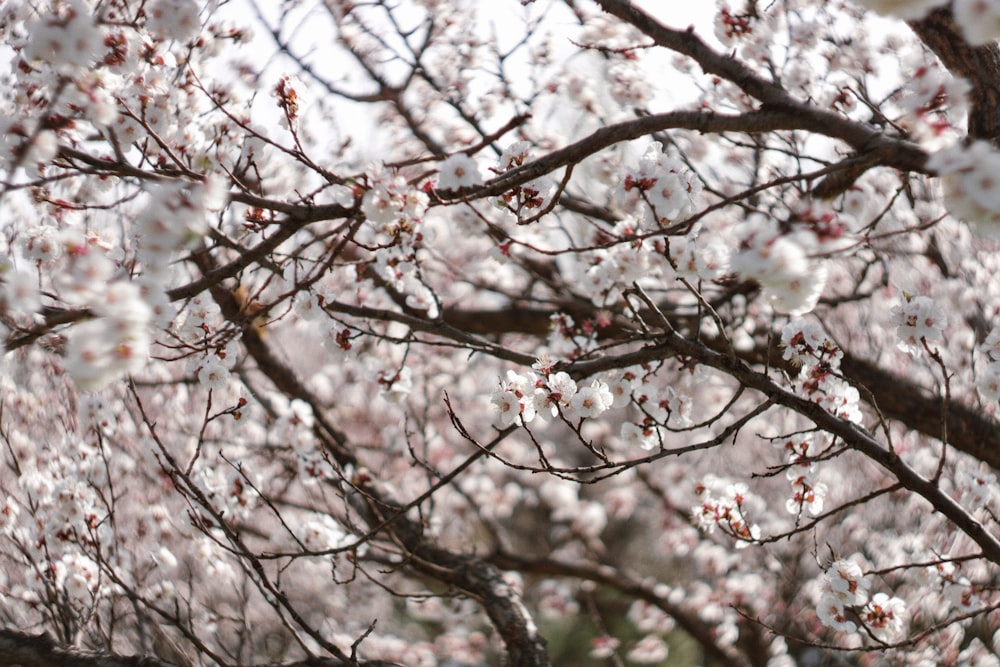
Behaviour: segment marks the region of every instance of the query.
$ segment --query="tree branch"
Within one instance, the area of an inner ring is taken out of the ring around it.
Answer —
[[[917,145],[904,139],[888,135],[879,128],[854,121],[832,112],[821,110],[793,100],[782,106],[767,105],[756,111],[734,115],[700,111],[677,111],[646,116],[601,128],[579,141],[504,173],[480,186],[437,192],[442,200],[467,200],[496,196],[568,165],[575,164],[607,147],[666,130],[690,130],[705,133],[739,132],[744,133],[802,130],[840,140],[868,156],[867,161],[909,172],[929,173],[925,166],[928,154]]]
[[[709,656],[718,663],[730,667],[742,667],[749,664],[738,652],[729,647],[720,644],[713,635],[711,624],[702,622],[696,615],[669,601],[666,596],[657,594],[655,590],[616,568],[608,565],[595,565],[587,563],[570,563],[552,558],[540,558],[499,552],[490,558],[497,566],[507,569],[547,576],[569,577],[601,584],[637,599],[642,600],[660,609],[674,619],[678,626],[698,642]]]
[[[941,397],[933,395],[909,380],[864,359],[845,353],[840,371],[852,383],[867,388],[881,413],[929,437],[940,438]],[[465,310],[457,308],[445,309],[442,316],[452,329],[460,330],[466,335],[492,336],[517,333],[539,336],[547,336],[551,325],[551,316],[558,312],[569,312],[575,319],[582,320],[590,316],[589,312],[513,306],[494,310]],[[947,402],[949,445],[1000,470],[1000,429],[994,421],[974,408],[953,400]],[[762,347],[738,353],[745,362],[768,365],[773,368],[783,368],[790,373],[797,371],[784,360],[781,349],[775,344],[766,349]],[[617,321],[599,331],[600,336],[612,339],[628,334]],[[437,328],[434,332],[447,336],[447,330]],[[724,351],[721,342],[716,351]],[[609,360],[600,360],[602,364],[607,365]],[[573,368],[585,368],[580,363]],[[519,359],[509,358],[521,364]],[[864,394],[862,400],[870,400]],[[711,341],[706,342],[714,348]]]
[[[368,501],[369,514],[366,518],[370,525],[384,525],[386,534],[391,536],[409,552],[408,567],[424,575],[455,586],[479,601],[503,640],[507,651],[508,662],[511,667],[546,667],[550,665],[545,641],[519,596],[495,566],[476,556],[456,553],[437,546],[428,539],[422,526],[405,516],[405,506],[384,496],[375,486],[366,486],[364,490]],[[323,413],[318,400],[271,351],[269,346],[251,326],[244,331],[243,343],[261,371],[287,396],[304,400],[311,406],[318,422],[323,422]],[[227,319],[239,322],[239,306],[228,291],[216,286],[210,291]],[[345,436],[331,427],[335,456],[340,464],[359,464]],[[197,257],[202,271],[210,271],[212,267],[207,253]]]
[[[70,647],[60,646],[46,634],[36,635],[0,629],[0,667],[178,667],[177,665],[151,656],[125,656]],[[258,665],[253,667],[401,667],[396,663],[381,661],[362,661],[352,664],[334,658],[322,658],[283,663],[271,663]]]
[[[995,42],[979,47],[970,46],[965,40],[956,24],[950,6],[930,12],[923,20],[909,22],[910,27],[926,46],[932,50],[946,67],[956,76],[966,79],[972,85],[969,97],[970,109],[968,119],[968,133],[971,138],[988,140],[997,143],[1000,139],[1000,46]]]

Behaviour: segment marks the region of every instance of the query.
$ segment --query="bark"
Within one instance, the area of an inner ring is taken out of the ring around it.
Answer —
[[[500,569],[481,558],[441,548],[428,539],[420,525],[405,516],[407,508],[386,496],[374,485],[363,488],[366,505],[364,515],[374,532],[389,538],[407,552],[409,568],[423,575],[454,586],[479,601],[505,644],[508,667],[547,667],[551,664],[544,639],[517,593],[504,578]],[[347,437],[325,421],[321,404],[299,380],[293,371],[278,358],[256,328],[250,325],[233,293],[216,284],[210,291],[227,319],[245,327],[242,340],[260,370],[286,395],[303,400],[311,405],[317,422],[317,435],[341,466],[358,464]],[[207,273],[215,268],[206,252],[195,257],[201,269]]]
[[[862,393],[862,399],[878,409],[886,418],[896,420],[910,428],[930,437],[940,439],[946,426],[949,445],[988,464],[1000,471],[1000,428],[995,421],[973,407],[956,400],[947,401],[923,387],[870,361],[847,354],[841,362],[841,372],[853,384],[868,390]],[[542,336],[548,335],[550,318],[558,310],[513,307],[494,311],[468,311],[454,309],[444,312],[444,319],[450,325],[468,334],[495,336],[514,333]],[[740,353],[741,358],[748,363],[763,364],[782,369],[794,376],[798,372],[782,358],[782,350],[776,345]],[[620,325],[613,325],[600,333],[608,339],[624,339],[629,332]],[[569,307],[559,309],[581,322],[593,314]],[[722,340],[712,344],[718,350],[722,349]]]
[[[769,398],[774,403],[790,409],[809,419],[819,428],[837,437],[847,446],[879,465],[905,488],[925,499],[935,510],[943,515],[979,547],[983,558],[1000,565],[1000,541],[933,480],[923,477],[910,467],[893,451],[887,448],[867,429],[829,413],[821,406],[782,387],[767,375],[754,369],[738,358],[717,352],[698,342],[691,341],[675,333],[665,334],[663,343],[651,345],[632,356],[637,360],[645,358],[650,361],[673,355],[682,355],[727,374],[747,388],[756,390]]]
[[[971,86],[969,97],[968,135],[974,139],[982,139],[997,143],[1000,138],[1000,48],[995,42],[979,47],[972,47],[964,40],[949,7],[932,11],[925,19],[909,23],[911,28],[926,46],[933,51],[950,72],[967,80]]]

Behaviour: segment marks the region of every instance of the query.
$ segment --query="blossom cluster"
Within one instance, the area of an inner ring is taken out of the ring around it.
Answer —
[[[944,599],[953,607],[964,612],[975,610],[981,603],[980,588],[965,576],[960,574],[959,570],[954,563],[945,561],[930,567],[931,575],[937,577],[941,586]]]
[[[914,356],[919,356],[931,340],[941,339],[946,323],[945,312],[926,296],[914,296],[904,293],[902,302],[891,309],[891,323],[897,327],[898,347],[902,350]]]
[[[568,480],[551,477],[543,481],[538,489],[538,496],[549,509],[552,522],[569,524],[574,533],[590,538],[597,538],[607,525],[608,519],[606,508],[598,501],[580,499],[580,487]]]
[[[370,225],[358,237],[383,248],[375,257],[375,268],[380,277],[392,288],[404,296],[407,307],[425,311],[431,319],[439,315],[439,306],[434,294],[422,278],[421,267],[424,258],[422,222],[428,206],[429,199],[426,193],[412,188],[399,174],[381,167],[374,167],[368,176],[369,186],[362,198],[361,209]]]
[[[827,240],[807,225],[788,231],[778,225],[776,221],[760,214],[753,214],[744,222],[741,232],[741,250],[733,256],[731,264],[733,271],[744,279],[759,283],[775,310],[796,317],[811,311],[816,306],[827,279],[827,267],[823,262],[812,258],[820,249],[822,243]]]
[[[64,303],[88,309],[94,317],[69,328],[66,334],[64,365],[67,372],[81,389],[98,389],[117,377],[138,371],[146,362],[151,341],[150,330],[151,310],[138,285],[119,275],[119,270],[99,238],[71,228],[59,234],[58,244],[44,259],[28,250],[26,254],[40,262],[59,263],[63,269],[53,280]]]
[[[701,499],[700,503],[692,507],[691,512],[693,521],[702,531],[711,532],[718,528],[724,533],[735,539],[735,545],[737,549],[748,547],[760,539],[761,531],[759,525],[749,523],[747,516],[749,493],[747,485],[742,483],[731,483],[726,480],[713,476],[706,476],[696,487],[695,492]]]
[[[221,180],[209,176],[203,182],[169,181],[151,186],[147,190],[150,194],[149,203],[137,217],[133,231],[138,248],[137,255],[150,279],[160,279],[175,253],[193,246],[208,230],[207,214],[211,211],[218,211],[225,203],[225,187]]]
[[[601,306],[617,302],[621,298],[623,291],[635,282],[657,276],[661,273],[654,257],[649,251],[648,243],[636,237],[640,229],[636,221],[630,217],[618,222],[612,230],[613,237],[622,241],[609,247],[596,250],[589,254],[588,267],[581,281],[581,288],[589,294],[594,304]]]
[[[646,221],[661,226],[667,226],[682,219],[690,213],[694,202],[702,189],[701,181],[688,171],[683,163],[665,154],[658,144],[649,147],[640,160],[636,168],[627,172],[620,186],[624,194],[638,196],[645,205],[644,209]]]
[[[861,421],[859,392],[838,375],[843,352],[817,321],[801,318],[790,321],[782,328],[781,339],[784,358],[800,368],[795,387],[800,394],[824,407],[830,413],[856,423]],[[785,476],[792,488],[792,495],[786,502],[786,510],[797,517],[805,511],[815,517],[822,513],[829,487],[818,479],[817,459],[830,443],[830,437],[822,432],[811,432],[773,439],[772,444],[786,456]]]
[[[838,345],[830,338],[819,324],[811,320],[797,319],[789,322],[782,330],[782,344],[784,348],[784,358],[802,366],[796,381],[796,388],[799,393],[820,405],[830,413],[855,423],[860,423],[862,417],[859,406],[860,398],[858,390],[841,377],[838,372],[843,354]]]
[[[98,54],[103,44],[103,35],[93,18],[90,8],[81,0],[71,0],[52,7],[50,13],[40,14],[26,22],[26,29],[31,35],[23,55],[29,63],[46,62],[64,72],[91,65]]]
[[[854,561],[841,559],[833,562],[822,577],[822,592],[817,607],[818,618],[826,626],[839,632],[854,634],[862,626],[880,642],[889,643],[899,638],[904,631],[907,618],[905,602],[898,598],[889,596],[884,593],[877,593],[869,598],[870,583],[864,576],[859,565]]]
[[[64,0],[56,2],[6,3],[0,27],[4,42],[15,50],[17,67],[11,68],[16,89],[31,92],[13,97],[18,107],[5,108],[4,135],[0,158],[35,173],[54,157],[61,144],[79,146],[88,136],[114,128],[117,148],[123,152],[153,132],[165,159],[203,149],[198,123],[188,121],[198,108],[188,87],[170,79],[179,62],[172,50],[184,51],[187,42],[201,33],[202,23],[197,0],[157,0],[146,3],[136,19],[123,20],[121,3],[95,3],[82,0]],[[185,65],[194,68],[199,52],[184,52]],[[213,40],[205,39],[197,45],[207,51]],[[218,145],[224,145],[224,135]]]
[[[787,499],[785,507],[790,514],[798,516],[805,510],[814,517],[822,513],[829,486],[819,480],[816,459],[820,449],[818,445],[827,439],[820,434],[812,433],[792,437],[776,439],[773,443],[787,455],[785,476],[792,488],[792,496]]]
[[[630,388],[628,380],[619,377],[611,386],[601,379],[594,379],[588,385],[580,386],[565,372],[553,372],[540,376],[532,372],[522,375],[510,370],[490,399],[496,411],[498,421],[503,427],[519,422],[525,424],[532,422],[539,413],[548,413],[554,417],[560,414],[567,418],[589,419],[596,417],[610,409],[614,405],[616,395],[628,395]]]
[[[495,201],[497,209],[512,212],[519,224],[524,224],[538,217],[550,203],[556,189],[555,185],[549,177],[541,176],[530,180],[503,193]],[[503,150],[494,171],[499,174],[512,170],[525,164],[531,156],[531,143],[521,140],[513,143]],[[470,185],[478,184],[478,170],[473,177],[474,182],[465,184]],[[442,163],[442,176],[445,174]]]
[[[151,342],[151,326],[155,316],[149,302],[163,305],[167,300],[162,285],[162,277],[174,253],[196,240],[205,230],[204,215],[211,187],[204,184],[191,185],[177,182],[153,190],[150,203],[136,219],[134,230],[144,271],[141,283],[132,282],[123,275],[97,237],[89,237],[77,231],[68,230],[60,235],[61,247],[43,255],[44,245],[26,249],[26,255],[40,262],[51,262],[61,253],[65,270],[55,278],[63,302],[89,308],[95,317],[68,329],[65,356],[66,370],[82,389],[98,389],[120,376],[137,372],[146,362]]]
[[[630,662],[641,664],[660,664],[667,659],[669,652],[669,648],[665,641],[660,637],[655,635],[647,635],[635,643],[628,652],[627,657]]]
[[[944,189],[946,207],[953,216],[966,222],[980,235],[991,237],[1000,236],[1000,154],[986,141],[977,141],[968,146],[958,143],[934,153],[928,160],[927,167],[939,175]]]
[[[65,595],[68,603],[76,610],[92,609],[96,601],[111,590],[109,582],[103,579],[99,566],[88,554],[90,548],[108,539],[107,508],[95,488],[108,480],[104,459],[107,454],[100,443],[68,435],[58,442],[38,447],[32,460],[24,462],[18,484],[22,497],[17,501],[10,495],[0,507],[0,533],[14,541],[35,572],[35,577],[9,591],[11,597],[35,603],[55,590]]]
[[[721,278],[729,269],[731,257],[730,246],[718,235],[693,232],[682,237],[671,239],[670,248],[670,255],[673,267],[679,276],[692,280],[709,282]]]
[[[970,89],[970,84],[964,79],[954,77],[938,62],[926,63],[922,61],[913,64],[913,69],[908,84],[902,92],[899,104],[905,114],[917,122],[911,123],[916,139],[922,140],[923,145],[936,148],[953,134],[955,121],[967,110],[966,97]]]

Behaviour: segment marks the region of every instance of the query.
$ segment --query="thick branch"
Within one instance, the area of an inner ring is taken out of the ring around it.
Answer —
[[[681,354],[697,360],[701,364],[717,369],[729,375],[746,387],[759,391],[776,403],[784,406],[808,418],[820,428],[837,437],[848,446],[880,465],[905,487],[923,498],[982,549],[983,556],[996,564],[1000,564],[1000,541],[986,530],[981,523],[936,484],[920,475],[903,461],[897,454],[889,450],[864,428],[829,413],[818,404],[801,397],[781,387],[766,375],[752,369],[742,361],[714,351],[699,343],[690,341],[675,333],[667,334],[665,343],[649,348],[659,347],[663,354]]]
[[[741,667],[748,664],[747,660],[731,647],[720,645],[713,634],[714,626],[699,619],[696,615],[673,603],[650,587],[611,566],[585,563],[573,563],[547,558],[535,558],[506,553],[498,553],[492,557],[492,561],[499,566],[507,569],[547,576],[568,577],[605,585],[633,598],[645,601],[670,615],[680,628],[697,641],[708,655],[717,663],[731,667]]]
[[[403,515],[403,507],[374,488],[365,488],[371,512],[368,518],[371,525],[386,524],[386,531],[413,556],[408,561],[409,566],[424,575],[455,586],[479,600],[504,642],[510,667],[546,667],[550,665],[545,642],[519,596],[495,566],[476,556],[455,553],[439,547],[429,540],[420,525]],[[320,402],[273,353],[268,344],[249,326],[243,336],[244,344],[262,372],[286,395],[304,400],[311,405],[318,423],[325,421]],[[335,446],[334,454],[341,465],[348,463],[357,464],[354,451],[343,434],[329,425],[324,441]],[[239,323],[240,312],[232,294],[216,285],[210,290],[226,318]],[[196,257],[203,271],[211,271],[211,261],[206,253]],[[393,516],[391,523],[383,521]]]
[[[939,438],[942,432],[941,415],[941,397],[934,395],[907,379],[858,357],[845,355],[841,363],[841,371],[849,381],[868,390],[876,406],[885,417],[896,420],[910,428],[930,437]],[[543,336],[549,333],[553,309],[513,307],[508,309],[467,311],[459,309],[446,309],[442,316],[452,327],[472,335],[491,336],[515,333]],[[948,401],[947,409],[949,445],[988,464],[1000,471],[1000,429],[993,420],[975,409],[956,401]],[[783,359],[781,350],[775,345],[768,350],[762,348],[739,353],[744,361],[757,364],[767,364],[774,368],[784,368],[793,375],[796,371]],[[601,337],[616,338],[627,333],[615,323],[600,331]],[[578,322],[586,319],[589,314],[569,311]],[[617,356],[613,362],[600,360],[595,363],[624,363]],[[861,399],[870,400],[866,394]]]
[[[601,128],[581,140],[494,178],[483,185],[438,193],[442,199],[453,200],[497,196],[529,181],[571,164],[575,164],[607,147],[666,130],[679,129],[710,133],[738,132],[743,133],[802,130],[840,140],[868,156],[868,161],[906,171],[926,173],[927,153],[914,143],[886,134],[879,128],[854,121],[839,115],[790,100],[785,106],[766,106],[756,111],[734,115],[697,111],[676,111],[642,117]]]
[[[972,87],[969,96],[970,108],[968,122],[968,133],[970,137],[998,142],[1000,138],[1000,48],[995,42],[979,47],[970,46],[965,40],[955,22],[950,8],[946,7],[932,12],[922,20],[911,22],[910,26],[918,37],[929,47],[952,73],[967,80]]]
[[[748,95],[766,104],[777,106],[797,106],[796,100],[779,85],[762,77],[735,58],[715,51],[693,32],[692,28],[683,31],[670,28],[662,24],[628,0],[596,0],[604,11],[617,17],[636,28],[653,40],[656,45],[689,57],[696,61],[706,73],[716,75],[735,84]]]

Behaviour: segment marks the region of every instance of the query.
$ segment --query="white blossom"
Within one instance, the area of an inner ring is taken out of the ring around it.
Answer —
[[[482,183],[482,178],[479,172],[477,163],[474,158],[464,153],[456,153],[442,161],[439,166],[438,189],[456,189],[478,185]]]
[[[925,296],[914,296],[904,295],[904,301],[900,304],[893,307],[891,311],[891,322],[897,326],[897,334],[899,338],[898,348],[918,356],[927,342],[941,339],[946,322],[944,311],[929,298]]]
[[[162,39],[174,39],[185,43],[197,36],[201,28],[198,5],[194,0],[154,0],[146,6],[147,27],[153,34]]]
[[[902,635],[907,620],[906,605],[900,598],[890,597],[884,593],[875,593],[862,612],[862,618],[866,626],[876,638],[886,643],[894,641]]]
[[[1000,38],[1000,4],[994,0],[955,0],[952,7],[955,23],[960,27],[965,38],[971,45],[976,46],[986,45]]]
[[[946,4],[947,0],[859,0],[859,3],[882,14],[891,15],[906,20],[916,20],[922,18],[935,8]]]

